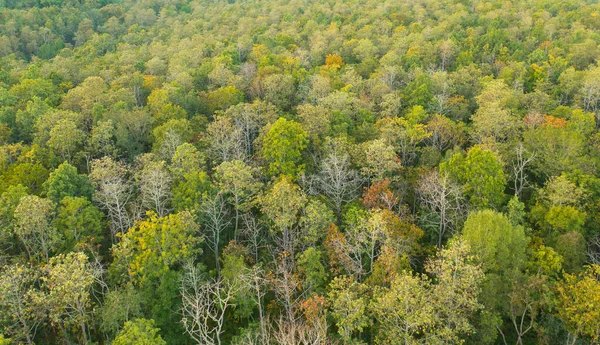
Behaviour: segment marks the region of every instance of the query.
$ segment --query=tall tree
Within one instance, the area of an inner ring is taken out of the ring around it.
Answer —
[[[269,172],[272,176],[276,176],[280,174],[295,176],[304,169],[302,164],[299,164],[301,160],[303,151],[305,149],[308,142],[306,133],[300,124],[292,120],[288,120],[280,117],[277,121],[265,128],[265,132],[262,141],[262,156],[266,159],[269,164]]]

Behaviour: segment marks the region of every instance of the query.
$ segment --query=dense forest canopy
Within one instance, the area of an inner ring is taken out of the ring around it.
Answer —
[[[0,0],[0,344],[197,344],[201,345],[452,344],[600,344],[600,83],[600,4],[591,0],[214,0]]]

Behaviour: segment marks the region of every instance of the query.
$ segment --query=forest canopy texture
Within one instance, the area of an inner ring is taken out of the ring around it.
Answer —
[[[589,0],[0,0],[0,344],[229,345],[534,345],[588,345],[600,343],[600,46],[600,4]]]

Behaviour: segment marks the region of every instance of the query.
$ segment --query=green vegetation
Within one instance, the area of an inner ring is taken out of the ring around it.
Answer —
[[[600,4],[585,0],[226,0],[0,0],[0,344],[338,345],[545,344],[591,345],[600,343],[600,68]]]

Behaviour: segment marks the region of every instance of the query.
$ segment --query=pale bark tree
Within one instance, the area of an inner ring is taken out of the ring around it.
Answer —
[[[257,340],[260,340],[259,344],[269,344],[269,333],[264,302],[264,298],[268,292],[267,280],[265,279],[266,273],[259,266],[255,266],[243,275],[242,274],[242,279],[245,285],[249,287],[253,297],[257,305],[260,331]]]
[[[299,305],[302,299],[302,293],[300,293],[301,283],[298,278],[298,274],[295,274],[296,266],[294,258],[287,252],[283,251],[278,255],[274,274],[269,276],[269,283],[275,293],[275,298],[283,308],[283,315],[288,322],[295,322],[299,317],[298,313]]]
[[[600,108],[600,68],[597,67],[588,71],[586,76],[583,81],[580,92],[581,98],[580,102],[583,109],[587,112],[593,112],[596,116],[597,122],[598,122],[600,114],[598,111]]]
[[[219,192],[214,194],[208,194],[204,196],[201,208],[202,216],[205,220],[203,230],[205,236],[205,240],[214,256],[217,274],[220,274],[219,254],[220,248],[220,243],[222,239],[222,234],[231,222],[228,216],[226,204],[223,194]]]
[[[350,255],[355,257],[353,261],[357,262],[361,262],[362,267],[361,272],[366,275],[372,273],[374,263],[378,256],[379,250],[386,239],[387,230],[384,218],[384,213],[380,210],[375,210],[358,220],[357,224],[350,227],[346,233],[347,243],[352,249]],[[362,257],[366,257],[367,261],[367,266],[362,265]]]
[[[462,191],[460,187],[452,182],[446,174],[441,174],[437,171],[433,171],[422,178],[418,187],[418,193],[420,201],[430,213],[430,215],[425,215],[421,220],[425,223],[435,227],[438,236],[437,241],[438,248],[441,248],[443,240],[447,233],[456,231],[461,220],[464,216],[463,200]]]
[[[209,151],[211,156],[217,163],[235,160],[246,160],[246,150],[244,146],[244,133],[240,129],[236,127],[232,119],[224,116],[217,116],[214,121],[209,124],[207,130],[207,141],[209,144]]]
[[[271,104],[260,101],[256,101],[250,104],[246,103],[239,104],[231,107],[225,111],[224,116],[230,118],[241,135],[243,148],[246,156],[251,156],[254,152],[254,142],[259,134],[259,130],[267,124],[276,121],[278,117],[277,108]]]
[[[132,224],[132,218],[128,212],[127,207],[131,198],[133,197],[132,183],[128,178],[128,169],[126,165],[115,161],[108,156],[92,162],[91,169],[89,176],[96,189],[94,195],[94,199],[101,207],[105,209],[110,220],[110,229],[112,242],[116,244],[116,233],[126,233],[129,228]]]
[[[592,237],[588,242],[587,254],[589,259],[592,264],[596,265],[600,265],[600,235],[595,235],[597,236]]]
[[[149,155],[144,155],[138,159],[138,165],[137,172],[134,176],[139,188],[141,202],[142,206],[148,210],[154,210],[160,218],[166,215],[170,212],[170,203],[172,196],[171,188],[172,184],[172,178],[168,170],[164,161],[154,161]]]
[[[515,157],[513,161],[512,168],[513,185],[514,187],[515,195],[520,198],[522,193],[523,189],[529,187],[529,182],[527,178],[526,170],[528,166],[535,158],[535,154],[529,153],[525,147],[520,141],[515,148]]]
[[[290,321],[282,317],[273,322],[277,326],[273,328],[272,337],[278,345],[322,345],[329,344],[327,337],[327,326],[322,322],[317,322],[310,324],[302,320]]]
[[[322,160],[320,173],[314,177],[319,188],[328,198],[329,203],[333,208],[337,216],[338,224],[341,222],[342,206],[347,203],[353,200],[358,196],[360,187],[362,180],[359,174],[351,168],[350,156],[337,144],[333,143],[330,146],[327,156]]]
[[[221,345],[222,341],[221,336],[224,331],[225,316],[228,310],[235,307],[234,302],[235,297],[239,289],[239,284],[222,280],[205,280],[199,268],[191,264],[186,264],[181,286],[181,290],[182,304],[181,311],[183,315],[182,322],[189,336],[199,345]]]
[[[256,219],[252,213],[247,213],[241,216],[243,225],[242,230],[242,235],[244,238],[243,242],[246,244],[251,254],[254,258],[255,262],[258,262],[259,256],[259,251],[265,247],[266,241],[266,233],[264,228],[260,222]]]

